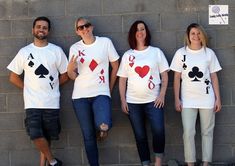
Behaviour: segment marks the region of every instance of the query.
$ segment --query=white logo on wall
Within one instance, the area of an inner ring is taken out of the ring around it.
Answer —
[[[228,25],[229,20],[228,5],[209,5],[209,25]]]

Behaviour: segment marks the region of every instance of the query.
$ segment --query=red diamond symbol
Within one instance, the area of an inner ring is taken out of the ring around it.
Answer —
[[[90,71],[94,71],[94,70],[98,65],[98,64],[93,58],[89,66],[89,68],[92,70]]]
[[[82,63],[84,63],[85,59],[84,61],[84,58],[81,58],[80,61]]]

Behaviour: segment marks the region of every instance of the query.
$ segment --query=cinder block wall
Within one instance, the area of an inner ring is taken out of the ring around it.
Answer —
[[[61,46],[67,54],[70,46],[79,39],[75,34],[73,28],[75,19],[80,16],[88,16],[95,26],[95,34],[102,36],[106,36],[111,38],[120,55],[128,49],[127,38],[127,33],[132,23],[137,19],[142,19],[147,22],[150,28],[153,40],[152,45],[160,47],[164,52],[170,64],[175,51],[183,45],[183,34],[188,24],[196,21],[205,27],[210,39],[210,47],[214,49],[221,63],[223,69],[219,74],[220,85],[223,107],[221,112],[216,115],[216,123],[214,141],[214,161],[227,161],[234,160],[235,156],[235,67],[235,0],[229,0],[124,0],[0,0],[0,166],[33,166],[38,165],[39,155],[34,146],[26,135],[24,127],[24,112],[22,95],[22,91],[11,85],[8,81],[9,72],[6,67],[16,54],[19,49],[32,41],[31,32],[32,22],[35,17],[43,15],[48,16],[52,22],[52,31],[50,37],[50,41]],[[120,110],[120,103],[117,86],[113,93],[113,127],[107,140],[99,145],[101,163],[108,166],[115,165],[138,165],[139,161],[132,131],[128,119]],[[75,166],[86,165],[87,161],[80,130],[71,105],[71,94],[73,86],[72,81],[62,87],[61,108],[61,115],[62,127],[61,140],[52,143],[53,151],[57,157],[63,160],[66,166]],[[165,110],[166,142],[166,147],[165,164],[170,159],[177,159],[183,162],[182,127],[180,115],[174,111],[174,106],[172,85],[173,75],[170,71],[170,81],[166,100],[167,102]],[[214,26],[208,25],[208,4],[224,4],[229,5],[229,25],[223,26]],[[200,143],[199,124],[197,130],[196,142],[198,146],[198,158],[201,158]]]

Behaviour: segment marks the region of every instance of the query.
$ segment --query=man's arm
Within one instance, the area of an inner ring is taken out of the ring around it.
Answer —
[[[59,84],[61,85],[68,81],[68,77],[67,72],[66,73],[60,74],[59,79]]]
[[[118,69],[119,65],[119,61],[117,60],[113,62],[111,62],[112,72],[111,70],[110,81],[110,85],[109,83],[110,87],[110,92],[112,92],[114,86],[117,78],[117,74],[116,76]]]
[[[24,85],[24,83],[21,77],[19,77],[21,76],[13,72],[11,72],[9,77],[9,81],[13,84],[19,88],[23,89]]]

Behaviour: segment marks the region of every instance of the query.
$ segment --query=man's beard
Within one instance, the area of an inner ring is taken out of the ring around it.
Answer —
[[[47,39],[47,35],[40,35],[40,36],[36,34],[33,34],[33,36],[39,40],[43,40]]]

